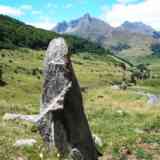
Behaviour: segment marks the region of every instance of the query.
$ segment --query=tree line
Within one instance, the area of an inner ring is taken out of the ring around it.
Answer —
[[[28,48],[35,49],[46,49],[50,40],[59,36],[61,36],[65,38],[68,44],[70,51],[75,52],[82,52],[86,51],[96,53],[101,53],[108,52],[103,48],[99,46],[99,45],[78,37],[67,35],[61,35],[57,33],[50,31],[33,27],[13,18],[4,15],[0,15],[0,49],[14,49],[18,47]]]

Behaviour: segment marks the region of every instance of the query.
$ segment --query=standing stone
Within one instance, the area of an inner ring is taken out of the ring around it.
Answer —
[[[56,147],[62,158],[70,156],[75,160],[79,159],[84,160],[98,160],[98,153],[94,143],[84,111],[82,97],[79,85],[74,72],[68,51],[67,44],[63,38],[58,38],[51,41],[48,48],[46,53],[46,57],[44,63],[45,68],[44,69],[44,73],[45,79],[43,87],[42,102],[41,112],[47,108],[47,106],[51,106],[53,101],[62,91],[62,90],[68,86],[70,86],[63,98],[58,101],[58,105],[54,105],[52,111],[48,113],[45,117],[41,122],[40,128],[40,132],[43,137],[45,141],[49,146],[51,150],[53,146]]]

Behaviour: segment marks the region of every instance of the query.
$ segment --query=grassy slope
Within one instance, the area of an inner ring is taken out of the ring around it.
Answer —
[[[144,35],[142,34],[125,32],[123,31],[115,31],[114,33],[113,31],[112,37],[107,39],[108,40],[104,41],[104,46],[108,48],[110,46],[116,46],[118,43],[127,44],[131,47],[123,50],[118,53],[118,57],[119,56],[128,60],[133,59],[142,58],[144,57],[152,54],[151,47],[152,42],[153,44],[157,42],[157,40],[149,36]]]
[[[151,45],[154,41],[155,40],[150,37],[145,36],[141,35],[135,35],[133,36],[128,39],[128,43],[131,47],[131,48],[124,50],[123,49],[120,53],[120,56],[124,58],[124,57],[126,58],[127,57],[128,59],[133,58],[131,59],[139,57],[144,57],[151,54],[151,50],[150,47]]]
[[[135,156],[141,159],[149,160],[156,159],[160,154],[160,135],[159,130],[160,126],[159,123],[160,117],[159,115],[160,111],[159,107],[153,108],[146,104],[147,100],[146,97],[137,95],[132,88],[126,91],[114,90],[111,89],[111,82],[115,81],[122,80],[123,71],[119,66],[119,62],[108,55],[104,57],[92,56],[86,54],[74,55],[72,58],[74,63],[75,71],[80,81],[81,86],[88,88],[86,93],[83,93],[86,112],[93,132],[102,138],[104,144],[101,149],[104,154],[104,160],[106,160],[108,156],[112,155],[112,159],[119,160],[126,148],[132,153],[127,156]],[[39,112],[39,101],[43,79],[39,72],[42,67],[43,53],[42,51],[34,51],[26,49],[14,50],[16,51],[6,50],[0,50],[0,66],[2,66],[4,73],[3,77],[6,82],[7,80],[8,85],[4,87],[0,87],[0,156],[0,160],[14,160],[19,157],[30,160],[41,160],[40,153],[43,153],[45,160],[57,160],[56,156],[51,155],[47,153],[35,126],[25,122],[4,122],[1,117],[7,112],[12,112],[34,114]],[[39,142],[33,148],[17,148],[13,147],[14,142],[21,138],[35,138]],[[145,83],[137,87],[141,89],[145,87]],[[36,74],[33,73],[35,69],[38,70]],[[157,69],[156,64],[154,69]]]

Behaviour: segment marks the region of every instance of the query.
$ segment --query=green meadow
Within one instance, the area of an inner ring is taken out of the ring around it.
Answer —
[[[148,97],[144,95],[139,95],[138,92],[150,93],[158,95],[160,88],[160,58],[154,57],[148,57],[136,63],[147,63],[152,73],[152,78],[142,81],[138,81],[137,86],[131,86],[127,88],[127,90],[114,89],[112,84],[121,82],[125,74],[127,80],[129,81],[132,67],[128,66],[126,71],[123,70],[121,66],[122,61],[119,59],[110,55],[103,55],[99,56],[92,53],[80,53],[72,55],[72,60],[75,72],[79,81],[81,88],[83,88],[83,94],[85,110],[87,115],[92,132],[102,139],[103,145],[99,149],[103,154],[102,160],[158,160],[160,156],[160,103],[153,106],[147,103]],[[27,122],[19,121],[4,121],[3,117],[5,113],[12,113],[35,114],[39,112],[40,101],[43,81],[43,65],[44,51],[38,51],[27,49],[17,49],[13,50],[0,50],[0,67],[2,71],[2,80],[6,82],[7,85],[0,87],[0,160],[57,160],[58,158],[56,151],[52,153],[48,152],[37,130],[36,126]],[[17,139],[33,138],[37,140],[37,143],[32,147],[26,147],[20,148],[13,146]]]

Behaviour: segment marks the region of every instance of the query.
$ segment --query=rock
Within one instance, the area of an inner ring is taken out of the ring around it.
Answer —
[[[51,41],[47,50],[45,59],[44,64],[44,81],[42,99],[42,104],[41,113],[49,107],[46,106],[51,106],[52,110],[48,114],[41,123],[39,129],[42,136],[44,140],[49,146],[52,150],[55,146],[59,152],[61,158],[66,158],[65,155],[69,155],[76,147],[76,154],[79,153],[78,155],[82,155],[84,160],[97,160],[100,154],[99,153],[92,138],[91,132],[88,124],[86,116],[84,112],[83,101],[80,87],[77,79],[74,72],[71,61],[70,56],[68,53],[68,46],[63,38],[58,38]],[[57,106],[52,106],[54,99],[57,98],[64,88],[65,88],[70,84],[71,84],[69,88],[64,95],[58,102]]]
[[[134,131],[136,132],[134,133],[143,134],[144,132],[144,131],[138,128],[137,127]]]
[[[31,147],[38,142],[34,139],[20,139],[19,141],[18,139],[14,145],[16,147]]]
[[[39,115],[24,115],[12,113],[7,113],[3,116],[3,120],[5,121],[14,120],[22,120],[34,123],[36,123],[36,121]]]
[[[120,87],[118,85],[114,85],[110,87],[112,88],[110,89],[115,90],[120,90]]]
[[[3,117],[2,119],[5,121],[12,120],[16,120],[17,119],[17,115],[15,114],[6,113]]]
[[[126,113],[122,110],[118,110],[116,111],[120,116],[124,116],[125,114]]]
[[[155,105],[159,103],[160,101],[158,96],[150,94],[148,94],[148,98],[149,98],[147,103],[150,105]]]
[[[83,156],[80,151],[76,148],[73,148],[70,153],[69,155],[69,159],[74,160],[84,160]]]
[[[18,160],[28,160],[26,159],[28,158],[19,156],[15,159]]]
[[[149,93],[145,93],[141,91],[136,93],[139,95],[145,96],[149,97],[148,98],[147,104],[150,105],[154,106],[155,105],[159,104],[160,102],[160,97],[157,95],[156,95]]]
[[[88,87],[81,87],[81,92],[82,92],[86,93],[88,89]]]
[[[127,89],[128,85],[124,80],[120,86],[120,89],[125,90]]]
[[[132,154],[131,150],[127,147],[125,147],[125,146],[121,148],[120,151],[120,159],[126,160],[124,159],[128,160],[128,157],[132,155]]]
[[[95,143],[98,147],[102,147],[103,145],[103,143],[100,137],[99,137],[95,134],[93,134],[93,138]]]

